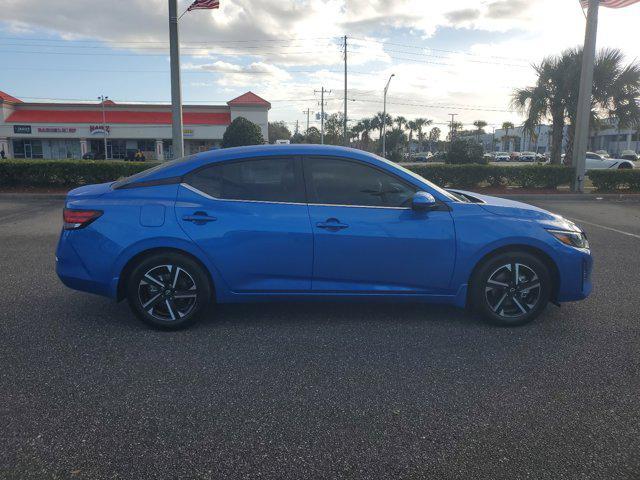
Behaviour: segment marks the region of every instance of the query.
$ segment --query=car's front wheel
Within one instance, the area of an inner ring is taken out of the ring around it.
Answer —
[[[154,254],[145,258],[134,267],[129,276],[127,287],[127,295],[129,303],[134,313],[147,324],[157,328],[175,330],[183,328],[195,322],[210,302],[211,290],[207,274],[200,264],[188,256],[172,252]]]
[[[527,252],[507,252],[494,256],[482,264],[475,273],[471,283],[471,299],[474,306],[488,322],[502,326],[512,326],[523,325],[532,321],[542,312],[548,303],[552,289],[552,280],[548,267],[537,257]]]

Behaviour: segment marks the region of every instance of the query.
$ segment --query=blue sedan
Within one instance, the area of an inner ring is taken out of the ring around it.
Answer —
[[[196,320],[210,303],[252,302],[276,300],[362,300],[419,301],[469,307],[496,325],[520,325],[535,319],[548,304],[584,299],[591,291],[592,260],[586,236],[577,225],[559,216],[526,204],[462,191],[445,190],[400,166],[363,151],[319,145],[278,145],[245,147],[206,152],[164,164],[120,181],[80,187],[68,193],[64,211],[64,223],[56,254],[57,274],[67,287],[121,300],[127,299],[135,315],[152,326],[167,329],[183,328]]]

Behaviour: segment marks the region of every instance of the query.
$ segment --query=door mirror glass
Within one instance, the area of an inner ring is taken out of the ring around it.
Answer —
[[[418,191],[412,198],[412,208],[417,211],[425,211],[431,209],[436,206],[436,200],[432,194],[422,191]]]

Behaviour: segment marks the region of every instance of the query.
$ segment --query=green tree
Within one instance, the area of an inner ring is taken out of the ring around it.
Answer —
[[[256,145],[265,143],[260,127],[243,117],[236,117],[227,128],[223,136],[222,148],[250,145]]]
[[[488,125],[486,121],[481,120],[477,120],[473,122],[473,124],[476,128],[476,139],[479,144],[480,142],[480,136],[485,133],[484,128]]]
[[[283,121],[279,121],[275,122],[268,122],[268,137],[269,143],[275,143],[276,140],[289,140],[291,137],[291,132]]]
[[[305,142],[303,143],[314,144],[320,144],[321,138],[321,134],[318,128],[311,126],[307,131],[305,137]]]
[[[446,156],[446,163],[456,164],[475,163],[487,163],[483,156],[484,152],[482,146],[471,140],[461,138],[459,139],[454,139],[451,143],[449,151]]]
[[[343,113],[334,113],[328,117],[324,124],[325,132],[325,136],[324,140],[325,144],[339,145],[343,145]]]

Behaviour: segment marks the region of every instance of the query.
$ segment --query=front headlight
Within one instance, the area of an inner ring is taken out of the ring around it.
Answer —
[[[587,249],[589,248],[589,244],[588,240],[586,236],[583,232],[576,231],[554,230],[546,230],[551,234],[557,239],[561,242],[565,244],[573,247]]]

